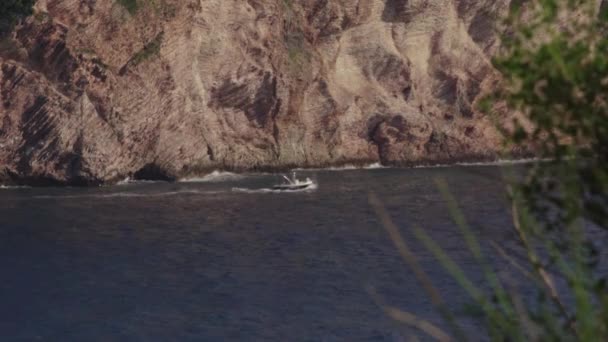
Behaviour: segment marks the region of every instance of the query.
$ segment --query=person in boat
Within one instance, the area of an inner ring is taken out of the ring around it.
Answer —
[[[287,183],[280,184],[273,187],[273,189],[278,190],[299,190],[304,189],[308,187],[313,184],[312,180],[310,178],[306,178],[306,180],[302,181],[298,180],[294,171],[292,174],[291,180],[288,176],[283,175],[283,177],[286,181],[287,179]]]

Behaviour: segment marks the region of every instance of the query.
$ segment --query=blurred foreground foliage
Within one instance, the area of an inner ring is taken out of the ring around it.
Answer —
[[[511,144],[532,146],[546,161],[536,163],[523,182],[512,181],[511,190],[514,226],[520,241],[527,253],[527,261],[537,282],[538,302],[522,304],[514,320],[515,326],[495,336],[494,340],[577,341],[608,341],[608,288],[606,284],[606,260],[601,256],[607,247],[606,234],[608,230],[608,6],[602,0],[540,0],[525,2],[514,9],[507,23],[513,30],[503,41],[504,50],[494,63],[503,76],[504,83],[493,97],[493,102],[506,104],[507,109],[522,115],[505,134]],[[489,319],[489,326],[494,330],[498,324]],[[566,286],[556,286],[557,280],[563,281]],[[514,303],[512,295],[508,301]]]
[[[476,315],[486,330],[471,340],[514,341],[608,341],[608,298],[606,254],[608,229],[608,1],[592,0],[531,0],[513,2],[504,30],[502,49],[493,63],[502,76],[502,82],[484,104],[484,109],[494,118],[506,112],[515,114],[515,119],[506,126],[498,127],[505,136],[506,150],[523,146],[536,152],[541,159],[528,169],[524,179],[514,170],[506,170],[512,207],[514,235],[523,255],[513,256],[498,243],[493,243],[494,250],[522,272],[517,278],[524,278],[525,297],[513,283],[514,279],[496,271],[478,240],[444,181],[439,180],[438,185],[448,203],[450,211],[489,286],[474,283],[446,252],[421,229],[415,229],[416,236],[435,256],[448,272],[473,299]],[[447,323],[449,332],[399,309],[384,306],[386,312],[395,319],[422,331],[438,340],[467,340],[471,338],[459,328],[459,317],[454,317],[446,308],[439,292],[424,272],[377,197],[371,193],[370,202],[405,260]]]
[[[494,102],[504,102],[510,110],[523,114],[524,119],[516,120],[512,131],[506,132],[512,144],[526,144],[534,146],[542,156],[551,159],[550,163],[538,164],[523,189],[528,204],[535,213],[543,215],[540,221],[548,228],[564,228],[582,217],[604,228],[608,226],[608,2],[592,0],[544,0],[528,2],[527,15],[520,14],[521,8],[516,8],[508,24],[516,30],[504,39],[504,53],[495,60],[495,64],[504,77],[504,84],[494,96]],[[557,212],[551,211],[552,206],[562,208]],[[525,24],[519,20],[526,16]]]

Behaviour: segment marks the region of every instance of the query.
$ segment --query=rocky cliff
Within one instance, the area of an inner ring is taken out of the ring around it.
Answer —
[[[33,15],[0,42],[0,178],[14,182],[92,184],[115,181],[126,177],[170,179],[203,173],[212,169],[275,169],[294,166],[313,167],[350,163],[407,164],[495,158],[501,145],[492,120],[476,110],[476,103],[498,80],[489,60],[498,47],[493,22],[508,9],[510,0],[39,0]]]

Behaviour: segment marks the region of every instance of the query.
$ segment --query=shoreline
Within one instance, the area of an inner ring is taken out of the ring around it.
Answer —
[[[514,165],[523,164],[529,164],[547,160],[527,155],[522,155],[511,159],[483,157],[479,156],[468,158],[456,158],[448,160],[428,160],[413,162],[383,163],[379,161],[354,161],[338,163],[321,166],[299,166],[238,168],[208,168],[194,172],[188,172],[183,175],[174,177],[170,179],[139,179],[126,176],[121,179],[116,179],[105,181],[78,179],[71,181],[63,181],[42,177],[24,177],[20,179],[0,179],[0,189],[11,189],[41,187],[97,187],[112,186],[139,183],[153,183],[157,182],[170,183],[181,183],[214,182],[240,178],[248,174],[276,174],[294,171],[298,172],[323,171],[335,171],[392,169],[419,169],[457,167]]]

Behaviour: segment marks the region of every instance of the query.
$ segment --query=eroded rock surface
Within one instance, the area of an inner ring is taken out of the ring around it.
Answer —
[[[138,1],[137,8],[127,8],[113,0],[38,0],[35,14],[0,43],[0,179],[33,183],[55,182],[93,184],[131,177],[173,179],[217,169],[252,169],[326,166],[332,164],[382,162],[389,165],[493,158],[502,145],[491,120],[475,110],[480,97],[496,83],[497,76],[489,61],[499,42],[492,29],[495,18],[507,11],[509,0],[172,0]]]

